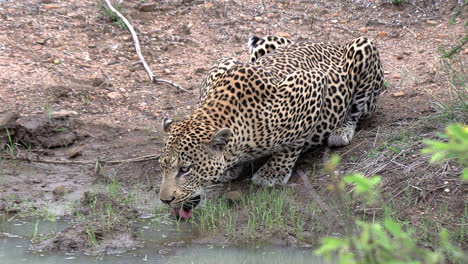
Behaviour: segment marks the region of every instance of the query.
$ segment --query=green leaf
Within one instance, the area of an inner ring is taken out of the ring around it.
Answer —
[[[337,154],[333,154],[330,159],[326,162],[325,167],[325,171],[329,173],[329,174],[333,174],[335,170],[338,166],[341,160],[340,156]]]
[[[356,186],[356,191],[359,193],[370,192],[374,186],[380,183],[381,178],[380,176],[376,176],[369,178],[368,178],[363,175],[358,173],[354,173],[346,176],[343,179],[346,183],[351,184],[355,184]]]
[[[462,179],[464,181],[468,181],[468,168],[464,168],[463,170],[463,174]]]
[[[340,264],[356,264],[357,262],[355,256],[355,254],[350,252],[344,252],[340,254]]]
[[[403,233],[403,232],[400,225],[395,221],[390,218],[386,218],[384,223],[385,227],[390,233],[396,237],[401,237]]]
[[[344,239],[345,238],[330,237],[326,237],[322,239],[321,243],[322,245],[316,250],[316,254],[321,255],[333,252],[343,247],[347,247],[348,245],[348,240]]]

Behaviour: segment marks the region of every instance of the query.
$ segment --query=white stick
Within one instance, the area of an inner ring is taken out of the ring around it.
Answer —
[[[111,11],[115,13],[119,18],[121,18],[124,23],[131,33],[133,39],[136,52],[140,60],[148,74],[151,81],[151,82],[156,83],[162,83],[167,84],[185,92],[190,93],[192,93],[191,92],[183,88],[179,85],[174,83],[171,81],[160,79],[156,79],[154,74],[146,62],[141,52],[141,50],[138,38],[135,31],[133,27],[127,19],[118,11],[114,8],[110,2],[110,0],[105,0],[106,3]]]

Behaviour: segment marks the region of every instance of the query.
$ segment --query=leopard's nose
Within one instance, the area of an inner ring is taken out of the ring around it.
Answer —
[[[175,198],[176,197],[171,197],[173,198],[169,200],[165,200],[160,198],[160,200],[164,203],[168,205],[170,205],[170,204]]]

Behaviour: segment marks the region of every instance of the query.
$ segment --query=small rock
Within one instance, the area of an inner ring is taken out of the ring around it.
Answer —
[[[46,9],[57,9],[63,7],[59,4],[57,4],[51,3],[53,4],[45,4],[44,7]]]
[[[241,193],[238,191],[230,191],[225,194],[226,199],[230,200],[231,201],[238,201],[241,197]]]
[[[18,118],[18,117],[17,113],[13,112],[9,112],[7,113],[1,117],[0,118],[0,129],[3,130],[6,128],[12,128],[16,126],[16,121]]]
[[[215,5],[211,2],[209,2],[203,5],[205,6],[203,7],[207,8],[211,8]]]
[[[242,18],[247,21],[251,21],[255,19],[251,16],[247,15]]]
[[[256,28],[255,31],[257,33],[262,33],[263,31],[263,29],[261,28]]]
[[[273,18],[275,15],[272,13],[270,13],[266,16],[270,19]]]
[[[117,92],[111,92],[107,94],[108,97],[112,99],[121,99],[123,97],[121,93]]]
[[[399,54],[401,55],[397,55],[396,58],[398,60],[402,60],[404,58],[403,55]]]
[[[383,31],[379,31],[378,34],[379,37],[383,38],[387,36],[388,34],[388,32]]]
[[[258,16],[256,18],[255,16],[255,21],[259,22],[263,21],[263,18]]]
[[[54,58],[53,61],[54,64],[60,64],[61,63],[60,59],[56,58]]]
[[[78,113],[76,111],[68,110],[58,110],[60,111],[55,111],[49,114],[50,118],[55,119],[63,119],[74,116],[78,116]]]
[[[369,30],[365,27],[361,27],[359,30],[360,32],[365,33]]]
[[[39,184],[42,183],[42,179],[35,178],[31,181],[35,184]]]
[[[157,4],[155,3],[144,3],[142,4],[141,4],[137,6],[137,10],[141,11],[142,12],[151,12],[155,10],[157,6]]]
[[[67,152],[67,157],[68,159],[72,159],[81,155],[82,155],[82,147],[78,146],[79,147],[74,147]]]
[[[60,186],[56,188],[52,191],[53,195],[57,196],[54,198],[56,199],[60,198],[62,197],[69,192],[68,188],[67,188],[64,186]]]
[[[89,49],[90,48],[96,48],[96,44],[95,43],[91,43],[87,45]]]
[[[127,41],[131,39],[131,37],[129,36],[123,36],[122,40],[123,39],[125,41]]]
[[[281,37],[284,37],[290,39],[292,37],[289,33],[285,32],[278,32],[274,35]]]
[[[164,73],[169,74],[171,73],[171,70],[166,68],[165,70],[164,68]]]
[[[401,74],[395,74],[391,76],[393,77],[391,78],[396,79],[401,79],[402,78]]]
[[[338,23],[338,20],[334,20],[336,19],[330,21],[330,22],[335,24]]]
[[[36,43],[41,45],[45,45],[48,40],[49,39],[40,39],[36,41]]]
[[[464,51],[464,54],[468,54],[468,49],[467,47]]]
[[[394,93],[391,95],[394,97],[402,97],[406,95],[406,93],[402,91]]]
[[[95,87],[100,87],[106,84],[107,82],[108,81],[104,78],[94,78],[92,81],[92,86]]]

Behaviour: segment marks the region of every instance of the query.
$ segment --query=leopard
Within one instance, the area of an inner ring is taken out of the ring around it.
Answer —
[[[162,121],[166,137],[159,162],[163,176],[159,194],[160,200],[171,208],[174,215],[188,219],[207,191],[213,186],[232,181],[238,177],[244,163],[267,156],[266,162],[253,175],[251,180],[255,185],[264,186],[285,185],[289,180],[300,154],[315,146],[341,147],[351,144],[358,122],[370,117],[375,111],[378,99],[385,89],[383,69],[379,52],[375,44],[366,37],[360,37],[343,44],[327,43],[293,42],[283,37],[268,36],[261,38],[253,35],[248,42],[250,56],[248,62],[244,63],[232,57],[219,59],[209,70],[200,88],[200,103],[193,113],[183,120],[177,121],[167,118]]]

